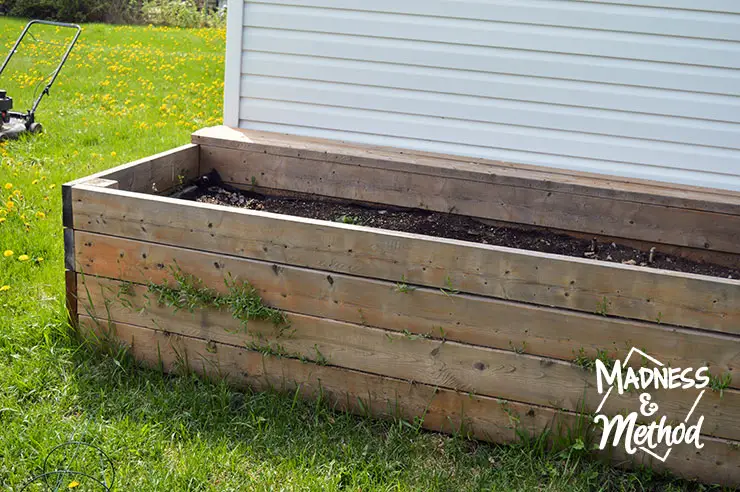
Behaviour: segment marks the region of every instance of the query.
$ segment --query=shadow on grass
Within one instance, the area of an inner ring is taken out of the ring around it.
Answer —
[[[415,429],[404,422],[382,421],[336,412],[323,401],[303,401],[294,395],[269,392],[238,391],[222,383],[205,382],[193,375],[174,376],[138,366],[127,354],[107,352],[86,345],[73,352],[76,394],[79,439],[88,440],[106,449],[116,464],[121,489],[176,490],[551,490],[692,490],[712,488],[655,475],[645,470],[632,473],[617,470],[572,449],[554,453],[532,442],[506,446],[492,445]]]

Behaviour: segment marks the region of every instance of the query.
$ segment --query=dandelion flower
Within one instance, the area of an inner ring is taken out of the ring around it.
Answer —
[[[18,261],[24,262],[29,260],[29,256],[25,254],[23,254],[18,257]]]
[[[9,210],[13,209],[15,205],[13,201],[12,200],[8,200],[6,204],[7,209]]]
[[[8,291],[10,288],[10,286],[8,285],[2,285],[4,286],[0,286],[0,292]]]
[[[54,189],[56,186],[56,184],[51,184],[50,186],[49,184],[49,189]]]
[[[44,219],[46,216],[44,212],[39,211],[39,212],[36,213],[36,217],[40,219]]]
[[[44,261],[44,258],[42,257],[38,257],[36,260],[37,263],[40,263]]]
[[[32,182],[32,185],[36,185],[37,184],[39,180],[38,179],[34,179]]]
[[[13,184],[9,182],[4,185],[4,189],[9,190],[13,188]]]
[[[3,254],[4,257],[9,257],[13,256],[14,252],[11,250],[5,250]]]
[[[112,151],[110,155],[113,157],[114,157],[118,154],[114,151]]]
[[[1,219],[0,217],[0,223],[2,223],[6,221],[6,218],[2,217]]]

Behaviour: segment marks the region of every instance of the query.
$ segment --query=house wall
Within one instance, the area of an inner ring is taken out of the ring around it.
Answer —
[[[260,2],[229,0],[225,94],[225,125],[479,157],[567,169],[740,190],[740,3],[735,0],[487,0],[264,0]]]

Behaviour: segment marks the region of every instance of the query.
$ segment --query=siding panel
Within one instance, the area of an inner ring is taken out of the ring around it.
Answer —
[[[272,99],[276,89],[285,95],[281,100],[318,105],[331,100],[332,106],[444,118],[529,127],[537,121],[537,128],[568,131],[600,135],[647,139],[684,144],[722,147],[730,143],[735,147],[740,143],[730,141],[739,128],[736,124],[675,118],[667,123],[664,118],[658,116],[517,101],[505,101],[495,98],[484,98],[444,93],[429,93],[423,91],[322,82],[309,80],[266,77],[253,75],[243,81],[243,92],[253,99]]]
[[[587,29],[686,37],[740,41],[740,16],[729,16],[714,12],[688,11],[638,7],[631,5],[617,5],[609,7],[604,5],[590,5],[585,2],[554,2],[550,0],[521,0],[515,3],[508,0],[478,1],[467,0],[426,0],[423,15],[435,17],[450,18]],[[418,7],[412,2],[401,2],[394,0],[344,0],[340,2],[333,0],[262,0],[262,4],[268,4],[347,9],[362,11],[419,15]],[[691,1],[695,6],[701,3]],[[673,0],[667,4],[677,4]],[[732,8],[738,8],[735,3]]]
[[[227,99],[227,105],[238,106],[240,127],[398,146],[564,168],[740,190],[740,4],[718,0],[704,2],[524,0],[417,0],[402,2],[387,0],[268,0],[244,3],[239,102]]]
[[[250,52],[249,65],[245,67],[242,82],[243,91],[247,91],[252,76],[267,76],[277,78],[311,80],[354,85],[365,85],[439,93],[446,93],[521,101],[529,101],[562,106],[586,107],[619,111],[740,123],[740,98],[723,95],[679,92],[623,85],[611,85],[588,82],[569,81],[512,75],[375,62],[362,60],[337,59],[276,53]]]
[[[712,66],[724,68],[740,68],[740,47],[738,43],[687,38],[600,31],[535,25],[480,21],[467,19],[424,17],[373,12],[359,12],[330,9],[307,8],[281,5],[248,4],[244,14],[245,26],[304,32],[314,32],[420,41],[432,44],[465,45],[531,51],[540,51],[625,59]]]
[[[413,66],[440,67],[449,69],[601,83],[695,92],[700,92],[740,96],[740,70],[652,63],[639,61],[580,56],[567,54],[510,50],[504,49],[424,43],[406,40],[371,38],[322,33],[313,33],[247,28],[244,34],[245,57],[249,57],[254,51],[292,54],[348,60],[361,60]]]
[[[400,113],[278,101],[270,101],[242,98],[241,112],[263,121],[267,119],[287,125],[297,117],[306,125],[325,128],[328,120],[333,126],[363,133],[376,133],[395,136],[475,145],[483,141],[488,146],[513,150],[524,150],[539,153],[553,153],[558,155],[606,160],[616,155],[625,162],[633,162],[649,166],[653,162],[661,162],[664,166],[675,161],[692,163],[699,159],[707,160],[702,167],[706,171],[719,172],[730,169],[739,156],[737,151],[710,148],[705,150],[687,145],[677,145],[660,142],[654,143],[631,139],[622,139],[580,133],[526,128],[447,118],[439,118]]]

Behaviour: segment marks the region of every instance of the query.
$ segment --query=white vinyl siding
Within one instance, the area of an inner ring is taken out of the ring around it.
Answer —
[[[740,1],[734,0],[488,0],[265,0],[258,2],[235,0],[229,3],[225,123],[239,127],[471,156],[561,168],[740,190]]]

